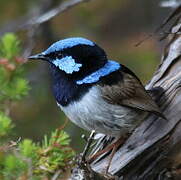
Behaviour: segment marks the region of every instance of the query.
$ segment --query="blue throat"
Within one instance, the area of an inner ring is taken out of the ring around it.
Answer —
[[[110,74],[111,73],[119,69],[121,66],[120,64],[114,61],[110,60],[108,60],[108,62],[101,68],[89,75],[80,80],[76,81],[76,84],[80,85],[84,84],[88,84],[97,82],[101,79],[100,78]]]
[[[49,66],[52,68],[50,68],[53,79],[53,93],[55,98],[57,102],[63,106],[65,106],[72,102],[72,101],[76,101],[80,99],[89,89],[91,86],[91,84],[87,84],[83,86],[81,86],[77,85],[74,81],[70,80],[66,73],[64,71],[60,71],[56,66],[52,65]]]

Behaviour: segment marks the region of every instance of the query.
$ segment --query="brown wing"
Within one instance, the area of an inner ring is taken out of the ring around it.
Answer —
[[[120,71],[122,77],[118,83],[110,85],[102,85],[101,88],[103,98],[108,102],[112,104],[122,105],[138,109],[145,111],[151,112],[159,116],[164,117],[156,103],[155,103],[151,97],[146,91],[142,84],[141,83],[136,77],[131,74],[124,72]]]

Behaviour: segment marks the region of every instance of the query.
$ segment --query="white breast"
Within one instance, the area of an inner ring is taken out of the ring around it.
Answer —
[[[102,98],[100,88],[97,86],[95,86],[90,89],[88,93],[86,93],[80,101],[70,103],[69,105],[64,107],[59,104],[58,105],[64,112],[72,122],[81,127],[88,130],[94,130],[97,132],[113,136],[120,136],[120,135],[132,130],[136,125],[138,123],[133,123],[139,120],[140,122],[140,115],[143,116],[143,113],[140,111],[136,111],[127,107],[109,104]]]

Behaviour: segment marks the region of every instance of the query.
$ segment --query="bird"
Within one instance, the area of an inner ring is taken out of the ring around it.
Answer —
[[[52,78],[52,88],[54,96],[58,106],[73,123],[82,128],[89,131],[93,131],[116,138],[116,142],[106,149],[108,150],[112,149],[114,153],[123,140],[120,140],[128,134],[132,133],[135,128],[141,124],[147,115],[152,114],[164,118],[165,117],[149,93],[145,89],[143,85],[139,79],[130,69],[116,61],[109,59],[105,51],[96,43],[88,39],[81,37],[70,37],[65,39],[55,42],[42,52],[29,57],[30,60],[41,60],[47,62],[49,65]],[[113,156],[113,152],[109,164],[110,165]],[[105,170],[108,171],[109,167]]]

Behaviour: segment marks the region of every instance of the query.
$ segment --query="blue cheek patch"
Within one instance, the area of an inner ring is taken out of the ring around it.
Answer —
[[[94,72],[91,74],[87,76],[81,80],[76,81],[76,84],[80,85],[83,84],[90,83],[94,83],[98,81],[99,81],[100,78],[110,74],[111,73],[119,69],[121,66],[120,64],[114,61],[109,60],[104,66],[105,67],[103,67],[95,72]]]
[[[64,49],[73,47],[77,45],[85,45],[94,46],[95,44],[91,41],[87,39],[79,37],[72,37],[74,38],[69,38],[62,40],[58,41],[53,44],[46,50],[41,54],[47,55],[45,54],[49,54],[56,51],[60,51]]]
[[[61,70],[66,72],[68,74],[72,74],[73,72],[77,72],[81,69],[79,68],[82,67],[82,64],[76,63],[74,59],[73,60],[72,56],[66,56],[66,57],[59,59],[54,60],[52,63]]]

